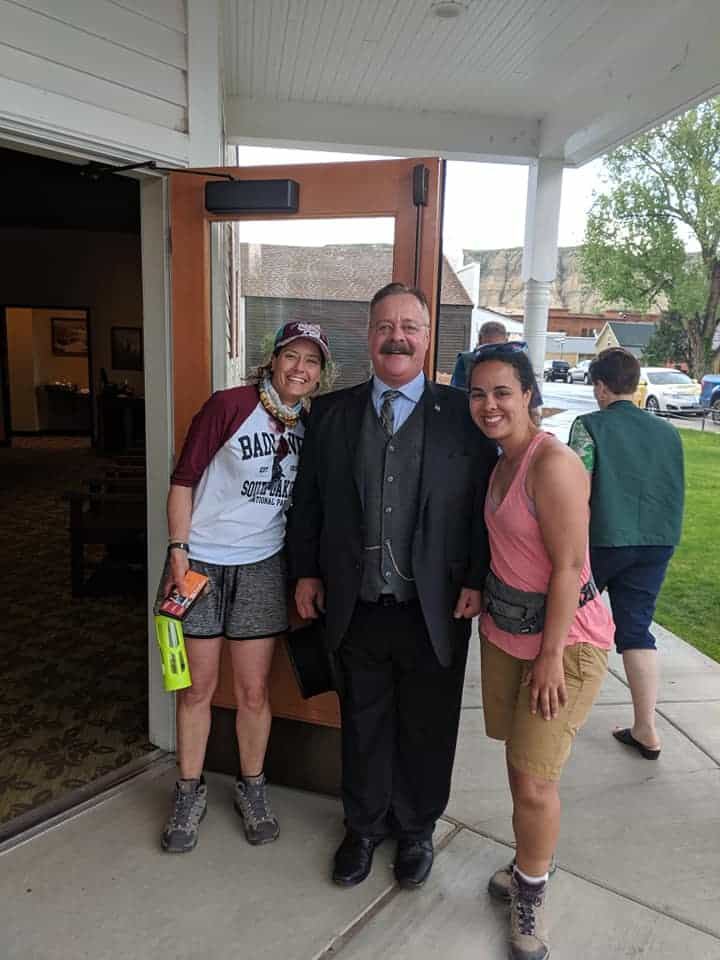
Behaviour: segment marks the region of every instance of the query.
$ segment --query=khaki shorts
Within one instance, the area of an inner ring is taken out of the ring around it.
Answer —
[[[570,754],[573,739],[586,720],[607,671],[607,652],[587,643],[578,643],[565,648],[563,659],[568,700],[555,719],[545,720],[539,712],[532,716],[529,707],[530,688],[522,683],[533,663],[510,656],[481,636],[482,676],[482,696],[486,733],[491,738],[506,741],[508,761],[516,769],[543,779],[555,781],[560,779],[562,769]]]

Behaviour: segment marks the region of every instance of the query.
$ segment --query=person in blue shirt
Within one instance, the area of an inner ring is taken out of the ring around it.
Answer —
[[[508,335],[505,325],[498,321],[486,321],[479,329],[477,343],[475,349],[462,352],[458,354],[450,385],[462,389],[468,389],[468,374],[476,351],[482,346],[490,344],[494,345],[508,342]]]
[[[480,327],[477,345],[474,350],[466,351],[458,354],[450,385],[464,390],[468,390],[468,374],[479,351],[486,347],[503,345],[510,351],[519,350],[527,354],[529,345],[524,341],[509,341],[506,327],[501,321],[487,321]],[[530,405],[530,414],[534,423],[539,427],[542,417],[542,411],[543,399],[536,381],[533,386],[533,393]]]

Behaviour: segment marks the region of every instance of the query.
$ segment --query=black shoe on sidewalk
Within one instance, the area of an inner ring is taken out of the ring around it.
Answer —
[[[348,831],[343,841],[335,854],[332,880],[337,884],[343,886],[353,886],[365,880],[370,872],[375,848],[383,841],[366,837]]]
[[[422,886],[429,874],[433,864],[434,857],[432,840],[414,839],[399,839],[394,869],[397,880],[401,887],[407,889],[416,889]]]

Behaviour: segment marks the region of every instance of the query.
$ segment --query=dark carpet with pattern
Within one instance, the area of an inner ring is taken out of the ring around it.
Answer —
[[[100,547],[95,552],[98,563],[92,597],[71,598],[68,506],[61,495],[97,474],[100,462],[85,441],[60,438],[34,439],[15,438],[12,448],[0,448],[0,534],[2,545],[2,607],[0,621],[0,824],[114,771],[153,749],[147,740],[147,622],[142,571],[126,564],[110,569]]]

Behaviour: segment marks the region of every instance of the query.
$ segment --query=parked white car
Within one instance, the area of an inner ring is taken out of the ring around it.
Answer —
[[[570,383],[578,381],[586,384],[590,384],[589,371],[589,367],[592,361],[590,359],[586,359],[579,362],[577,365],[570,368],[567,375],[567,382]]]
[[[645,409],[652,413],[666,412],[702,415],[702,409],[699,402],[701,387],[685,373],[671,368],[657,367],[641,367],[639,388],[645,387],[644,398]]]

